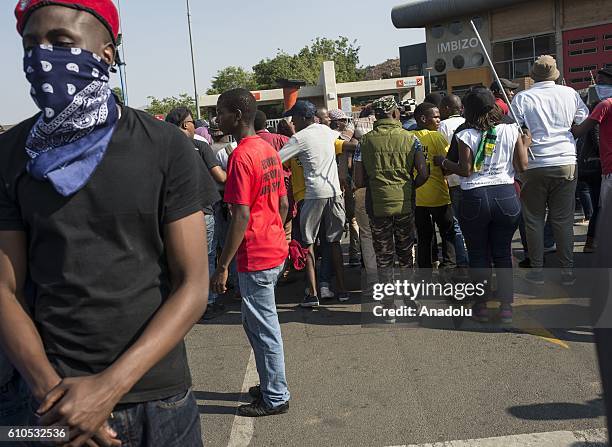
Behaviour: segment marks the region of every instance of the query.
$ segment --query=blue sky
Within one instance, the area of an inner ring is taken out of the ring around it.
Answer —
[[[336,38],[340,35],[359,41],[361,65],[371,65],[399,56],[398,47],[425,41],[424,30],[398,30],[391,23],[390,15],[392,7],[401,4],[402,0],[388,0],[343,2],[324,0],[313,0],[300,2],[272,0],[260,1],[219,1],[191,0],[192,18],[198,86],[200,93],[205,91],[218,70],[230,65],[237,65],[249,68],[264,58],[274,56],[279,48],[293,54],[316,37]],[[193,91],[189,50],[185,0],[121,0],[130,106],[139,107],[147,104],[147,96],[165,97]],[[5,1],[0,14],[0,40],[2,44],[3,68],[1,72],[2,98],[0,109],[0,123],[16,123],[37,111],[28,93],[29,89],[22,72],[22,52],[20,39],[15,29],[14,2]],[[113,75],[112,85],[118,85],[118,75]]]

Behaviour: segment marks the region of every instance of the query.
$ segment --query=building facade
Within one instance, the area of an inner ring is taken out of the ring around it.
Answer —
[[[499,0],[495,1],[475,0],[414,0],[393,9],[392,22],[399,28],[426,27],[427,62],[432,71],[432,90],[460,94],[473,85],[490,85],[493,77],[491,71],[470,24],[470,20],[474,21],[500,77],[513,79],[523,86],[529,86],[528,76],[534,61],[539,55],[550,54],[556,58],[563,77],[558,81],[577,89],[585,88],[592,83],[592,79],[598,69],[612,66],[612,0]]]

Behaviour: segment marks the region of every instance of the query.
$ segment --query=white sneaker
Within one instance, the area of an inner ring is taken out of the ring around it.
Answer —
[[[553,253],[557,251],[556,243],[549,247],[545,247],[544,249],[544,253],[547,254]]]
[[[330,289],[329,284],[325,283],[321,283],[320,293],[320,297],[323,299],[329,299],[335,297],[334,292]]]

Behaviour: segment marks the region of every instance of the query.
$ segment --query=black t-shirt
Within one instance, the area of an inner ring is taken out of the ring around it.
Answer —
[[[28,157],[24,148],[28,133],[37,117],[25,121],[0,136],[0,231],[26,231],[28,240],[28,272],[36,289],[33,316],[49,359],[62,378],[89,375],[103,371],[134,343],[170,294],[171,286],[164,246],[164,225],[201,211],[203,202],[210,205],[218,194],[214,187],[208,189],[209,198],[203,189],[197,166],[200,162],[189,139],[177,128],[139,111],[125,107],[105,155],[86,186],[70,197],[60,196],[49,182],[36,180],[25,171]],[[156,400],[180,393],[192,385],[184,345],[182,341],[143,377],[120,402],[126,403]]]
[[[218,191],[217,185],[209,171],[215,167],[220,167],[221,165],[217,159],[211,147],[207,142],[193,139],[193,142],[198,153],[203,163],[198,163],[203,166],[203,174],[207,179],[207,189],[213,188],[215,192]],[[214,212],[212,205],[205,205],[203,209],[206,215],[212,215]],[[220,195],[217,192],[217,198],[216,202],[221,199]],[[208,183],[208,179],[210,179],[210,184]]]

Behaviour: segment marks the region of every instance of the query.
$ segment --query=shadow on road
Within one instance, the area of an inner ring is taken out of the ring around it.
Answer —
[[[194,391],[193,394],[197,400],[220,401],[226,401],[235,402],[239,401],[241,397],[241,393],[227,393],[204,391]]]
[[[569,447],[609,447],[609,444],[601,442],[596,442],[582,441],[580,442],[574,443]]]
[[[208,404],[204,405],[198,405],[198,410],[200,414],[228,415],[235,415],[237,407],[233,407],[216,405],[211,405]]]
[[[605,411],[602,398],[598,398],[587,402],[584,404],[579,404],[563,402],[536,404],[510,407],[507,411],[511,415],[520,419],[545,421],[560,420],[587,419],[594,419],[605,415]],[[584,446],[592,444],[584,444]]]

